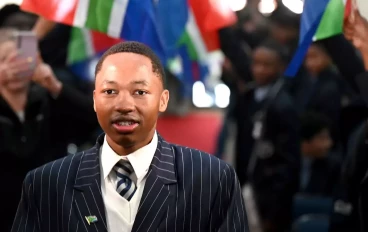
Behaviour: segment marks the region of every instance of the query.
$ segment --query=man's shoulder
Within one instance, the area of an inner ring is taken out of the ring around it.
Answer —
[[[176,162],[178,163],[182,163],[182,165],[197,164],[201,164],[203,167],[214,166],[218,169],[218,168],[222,170],[225,169],[232,169],[232,167],[224,161],[220,159],[215,156],[203,151],[197,149],[175,144],[170,144],[173,148],[176,154]]]
[[[42,182],[47,179],[49,181],[57,180],[64,182],[71,179],[66,177],[71,177],[75,176],[82,158],[85,154],[90,153],[92,149],[87,150],[73,154],[69,154],[64,157],[45,164],[29,172],[27,175],[33,182],[33,183],[38,182]]]
[[[293,98],[292,97],[288,91],[284,88],[282,89],[281,89],[274,101],[271,107],[274,111],[279,112],[287,112],[291,111],[296,113],[296,110]]]

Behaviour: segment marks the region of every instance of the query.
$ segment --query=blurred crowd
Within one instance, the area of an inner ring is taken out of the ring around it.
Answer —
[[[266,17],[253,9],[239,13],[238,25],[220,30],[222,50],[227,58],[223,66],[222,80],[231,88],[231,104],[227,110],[221,133],[218,139],[217,155],[222,158],[231,123],[236,125],[235,165],[241,184],[250,188],[252,193],[246,201],[254,201],[256,206],[252,212],[257,214],[258,227],[265,231],[303,231],[298,228],[308,222],[321,225],[304,231],[327,228],[331,231],[365,231],[364,180],[367,170],[365,158],[366,124],[366,85],[368,76],[365,72],[366,54],[363,31],[368,32],[367,22],[355,12],[356,21],[346,25],[345,34],[312,43],[306,54],[303,65],[295,77],[284,77],[284,72],[298,46],[300,17],[281,5],[270,15]]]
[[[218,137],[216,155],[221,159],[225,154],[225,145],[231,131],[231,124],[236,124],[235,167],[242,186],[250,186],[254,196],[245,202],[253,201],[256,207],[246,213],[256,213],[261,231],[268,232],[298,231],[297,226],[301,221],[316,218],[326,220],[330,231],[368,231],[364,218],[368,211],[365,179],[368,168],[368,158],[366,149],[368,72],[368,45],[364,40],[368,34],[368,23],[357,14],[355,23],[346,26],[345,35],[340,35],[314,43],[309,48],[303,65],[296,77],[284,77],[283,73],[298,46],[300,17],[281,5],[270,15],[266,16],[251,8],[238,12],[238,24],[220,31],[221,48],[225,56],[221,79],[231,89],[230,104],[226,110],[222,129]],[[4,159],[0,173],[4,177],[1,195],[6,201],[1,210],[5,223],[0,224],[0,231],[8,231],[12,223],[20,196],[22,182],[27,172],[47,162],[77,151],[88,145],[95,143],[96,138],[101,132],[93,108],[92,93],[94,85],[77,77],[66,65],[67,49],[70,31],[69,26],[47,22],[41,18],[21,11],[17,5],[8,5],[0,10],[0,154]],[[34,63],[21,58],[14,37],[14,31],[34,30],[38,40],[38,58]],[[174,96],[171,106],[175,108],[184,101]],[[177,79],[168,73],[170,80],[177,89]],[[26,71],[31,67],[33,71],[30,76]]]

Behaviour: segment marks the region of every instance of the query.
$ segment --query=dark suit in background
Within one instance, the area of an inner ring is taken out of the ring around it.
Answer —
[[[139,208],[132,231],[137,232],[175,231],[179,232],[190,231],[209,231],[238,232],[248,231],[247,219],[240,187],[237,177],[233,168],[216,158],[200,151],[171,144],[159,137],[158,146],[148,173],[147,179]],[[12,230],[12,232],[47,231],[71,232],[88,231],[107,231],[104,204],[101,196],[99,151],[103,141],[103,136],[99,137],[96,145],[91,149],[75,155],[70,155],[64,158],[45,165],[29,173],[24,182],[22,197]],[[97,216],[98,222],[88,224],[85,216]]]
[[[340,178],[341,168],[341,162],[338,155],[332,153],[325,157],[320,159],[316,159],[312,161],[310,169],[310,179],[306,184],[305,188],[300,191],[304,194],[330,197],[335,196],[337,192]]]
[[[350,209],[343,213],[335,212],[331,221],[330,231],[336,232],[339,231],[368,231],[368,227],[365,219],[368,215],[367,186],[368,181],[364,177],[367,170],[365,166],[366,162],[361,162],[366,160],[367,154],[367,123],[362,121],[362,117],[354,117],[355,123],[350,122],[350,128],[345,128],[345,131],[351,132],[358,127],[357,132],[349,136],[355,142],[348,147],[349,154],[347,154],[345,166],[343,173],[343,182],[342,189],[339,200],[341,199],[346,202]],[[322,41],[337,67],[342,75],[351,86],[360,96],[367,105],[368,101],[368,96],[367,92],[368,84],[368,75],[365,71],[362,61],[357,55],[357,51],[350,42],[345,39],[343,35],[338,35]],[[353,115],[355,114],[366,115],[364,111],[360,107],[353,113],[354,108],[349,112]]]
[[[49,95],[48,91],[37,85],[32,85],[29,90],[25,112],[25,121],[22,123],[6,101],[0,95],[0,156],[6,159],[1,165],[0,173],[4,178],[2,182],[4,188],[0,192],[0,197],[8,202],[0,209],[2,216],[0,227],[0,231],[9,231],[13,221],[21,195],[22,182],[29,171],[41,165],[64,156],[67,152],[67,147],[69,143],[81,144],[94,128],[98,127],[97,118],[92,107],[93,105],[92,98],[87,98],[70,86],[64,85],[58,97],[55,99]]]
[[[367,145],[365,141],[366,135],[366,122],[364,122],[359,125],[350,137],[350,140],[348,144],[348,151],[342,169],[341,182],[339,187],[339,191],[335,197],[340,202],[344,203],[342,210],[335,209],[331,217],[330,232],[360,231],[359,204],[359,197],[361,189],[361,184],[368,169]],[[351,210],[345,210],[343,209],[350,209]]]
[[[263,126],[265,131],[264,140],[271,144],[272,150],[268,156],[262,159],[258,158],[254,171],[252,180],[259,212],[264,220],[275,222],[281,228],[285,228],[289,223],[291,211],[292,198],[298,189],[299,185],[300,151],[299,142],[299,122],[296,110],[288,93],[283,88],[275,98],[266,113],[265,122]],[[253,137],[254,119],[259,111],[266,105],[267,98],[260,102],[255,101],[254,90],[250,90],[243,95],[239,100],[236,110],[237,124],[238,131],[236,145],[236,170],[242,185],[248,181],[248,170],[249,160],[254,148],[255,142]]]
[[[307,111],[311,111],[321,113],[330,120],[331,126],[331,134],[337,146],[340,139],[339,130],[339,123],[342,105],[341,107],[343,92],[340,83],[342,78],[338,73],[331,68],[322,71],[317,77],[312,77],[307,73],[288,80],[289,87],[288,92],[292,95],[298,111],[301,115]],[[299,81],[294,79],[299,78]]]

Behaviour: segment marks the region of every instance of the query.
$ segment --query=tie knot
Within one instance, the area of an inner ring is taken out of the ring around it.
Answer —
[[[116,170],[116,178],[117,176],[116,183],[116,189],[119,194],[123,197],[129,201],[133,196],[137,188],[134,182],[131,178],[135,176],[134,174],[134,170],[132,166],[129,161],[125,160],[120,160],[114,167],[115,172]]]
[[[132,166],[129,161],[125,160],[121,160],[115,165],[114,169],[119,173],[129,176],[134,172],[134,170]]]

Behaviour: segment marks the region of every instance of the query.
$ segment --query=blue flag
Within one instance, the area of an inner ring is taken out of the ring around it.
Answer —
[[[310,45],[313,41],[313,38],[317,30],[325,10],[329,1],[330,0],[305,0],[304,3],[303,14],[302,12],[299,40],[299,45],[297,50],[285,73],[285,77],[295,77],[302,64],[308,49]]]
[[[175,57],[178,53],[178,49],[177,44],[179,40],[185,31],[185,27],[188,21],[189,9],[187,0],[157,0],[155,7],[155,19],[157,32],[159,36],[167,57],[171,58]]]

